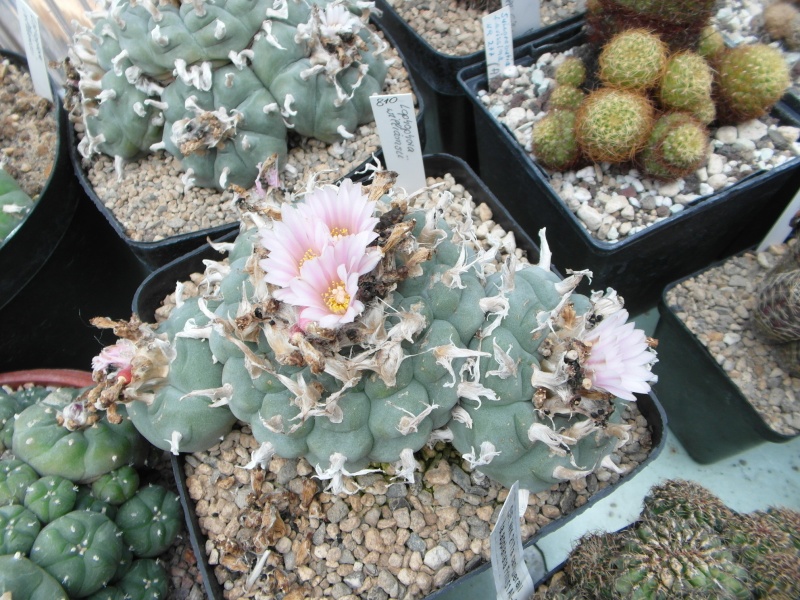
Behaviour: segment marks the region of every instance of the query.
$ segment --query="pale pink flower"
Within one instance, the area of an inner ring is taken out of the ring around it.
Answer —
[[[298,207],[309,220],[323,222],[327,228],[332,239],[337,240],[345,236],[369,232],[367,243],[372,242],[378,235],[374,230],[379,221],[374,215],[376,203],[369,200],[362,192],[360,183],[354,184],[350,179],[345,179],[337,186],[328,186],[317,188],[306,197],[303,204]]]
[[[281,299],[299,308],[299,323],[316,322],[323,328],[334,328],[339,325],[352,322],[364,309],[364,305],[357,297],[359,289],[358,282],[360,276],[372,270],[381,259],[381,253],[377,248],[367,250],[357,235],[343,239],[335,245],[326,247],[320,256],[303,264],[300,276],[292,280]]]
[[[299,207],[285,206],[282,211],[282,221],[274,221],[271,230],[260,231],[262,244],[269,252],[268,257],[259,261],[259,265],[266,272],[265,281],[280,287],[287,287],[290,281],[298,276],[303,263],[320,255],[325,247],[330,243],[330,234],[321,222],[310,221]]]
[[[92,367],[94,371],[108,372],[111,367],[117,375],[125,377],[130,380],[131,374],[131,365],[136,352],[136,346],[132,341],[125,339],[120,339],[116,344],[103,348],[98,356],[95,356],[92,360]]]
[[[628,311],[621,309],[605,318],[599,325],[583,336],[582,341],[592,345],[589,355],[583,364],[584,370],[591,379],[594,388],[606,391],[624,400],[635,400],[634,393],[646,393],[650,391],[650,383],[657,382],[657,377],[651,370],[651,366],[656,360],[656,353],[649,347],[644,331],[635,328],[635,323],[627,323]]]

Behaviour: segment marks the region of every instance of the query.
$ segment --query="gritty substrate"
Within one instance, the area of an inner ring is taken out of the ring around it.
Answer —
[[[187,190],[181,180],[180,162],[162,150],[144,158],[126,163],[122,180],[118,180],[112,159],[101,154],[91,160],[87,175],[98,197],[120,223],[133,241],[154,242],[175,235],[197,231],[235,222],[236,214],[231,205],[232,193],[194,187]],[[340,144],[327,145],[317,140],[292,138],[286,167],[281,176],[282,185],[292,191],[305,184],[311,174],[317,173],[319,182],[331,182],[344,176],[368,160],[381,146],[373,122],[359,127],[354,139]],[[386,52],[387,59],[392,60],[383,94],[413,93],[407,70],[395,49],[390,47]],[[82,132],[82,123],[75,123],[76,131]]]
[[[240,426],[209,451],[185,456],[188,489],[206,539],[205,550],[227,599],[275,597],[291,600],[303,598],[329,597],[341,600],[403,598],[422,598],[490,557],[489,535],[508,490],[477,473],[470,473],[452,447],[442,445],[416,453],[425,470],[417,474],[415,484],[392,483],[391,476],[378,473],[360,476],[355,481],[365,489],[356,495],[337,497],[325,492],[308,461],[274,458],[267,471],[244,469],[258,445],[246,426]],[[541,527],[564,516],[586,503],[594,493],[617,482],[621,475],[602,468],[583,480],[557,485],[546,491],[530,496],[521,531],[527,540]],[[630,441],[611,457],[627,474],[647,458],[652,447],[651,431],[634,402],[627,407],[624,420],[632,425]],[[511,234],[492,222],[491,210],[484,204],[473,209],[476,228],[485,245],[490,235],[503,240],[502,254],[513,252],[524,259]],[[449,209],[451,218],[460,216],[460,203],[470,195],[448,175],[442,180],[428,179],[428,185],[443,181],[456,199]],[[247,583],[260,557],[268,550],[266,561],[250,588]],[[431,193],[418,197],[418,205],[433,201]]]
[[[751,315],[757,300],[755,292],[764,275],[786,251],[786,244],[772,247],[763,252],[747,252],[730,258],[719,265],[685,281],[671,289],[667,296],[668,305],[712,355],[770,427],[781,434],[796,435],[800,432],[800,378],[790,376],[777,364],[771,347],[758,336],[751,323]]]

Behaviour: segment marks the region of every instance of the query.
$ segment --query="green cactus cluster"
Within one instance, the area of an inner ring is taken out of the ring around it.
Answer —
[[[781,367],[794,376],[800,376],[800,246],[796,235],[789,245],[787,253],[777,264],[765,274],[758,286],[756,306],[753,312],[753,322],[756,329],[763,339],[771,344]]]
[[[345,142],[354,136],[359,125],[372,120],[369,96],[381,91],[389,67],[381,55],[387,46],[368,24],[369,11],[343,0],[226,0],[179,3],[125,1],[102,3],[91,15],[92,29],[81,28],[74,37],[69,57],[80,78],[79,87],[85,134],[78,148],[86,158],[98,152],[114,157],[119,170],[125,161],[162,148],[179,159],[185,172],[184,180],[198,186],[225,189],[232,185],[247,189],[254,185],[260,165],[277,156],[282,167],[286,159],[288,132],[330,143]]]
[[[645,499],[643,512],[638,521],[616,533],[587,535],[578,542],[559,576],[552,578],[533,595],[536,599],[567,598],[632,599],[637,598],[797,598],[800,593],[800,553],[797,530],[800,513],[786,509],[771,509],[745,514],[739,514],[725,506],[718,498],[697,483],[671,479],[653,488]]]
[[[704,163],[709,145],[707,126],[715,122],[736,123],[761,116],[770,110],[789,86],[788,66],[778,51],[761,43],[727,49],[717,31],[704,25],[702,43],[671,52],[663,38],[649,29],[627,26],[597,47],[597,72],[588,78],[582,60],[568,56],[553,72],[556,84],[547,101],[547,112],[573,111],[576,117],[562,115],[542,120],[532,133],[532,154],[545,167],[562,171],[584,162],[635,163],[654,179],[670,180],[691,174]],[[601,84],[585,94],[586,82],[595,79]]]
[[[357,298],[364,304],[361,315],[334,327],[302,322],[293,303],[275,297],[285,288],[263,282],[272,276],[263,261],[279,249],[266,250],[263,241],[284,233],[282,219],[244,216],[242,234],[227,246],[228,261],[207,263],[199,296],[185,297],[178,290],[170,316],[153,326],[134,321],[113,325],[128,336],[100,356],[115,356],[127,347],[127,360],[98,366],[94,377],[102,383],[89,395],[90,406],[109,406],[123,401],[134,424],[152,444],[176,453],[204,450],[217,443],[237,421],[248,424],[260,446],[249,466],[267,463],[271,457],[306,458],[333,492],[352,491],[350,475],[357,475],[381,465],[392,464],[396,475],[411,480],[418,465],[413,455],[426,444],[450,440],[469,463],[506,486],[518,480],[525,489],[542,490],[559,481],[582,476],[601,466],[617,469],[609,455],[628,438],[621,422],[624,402],[606,391],[582,401],[593,376],[565,378],[586,356],[567,366],[559,358],[593,327],[585,320],[597,311],[622,309],[616,295],[585,297],[573,292],[583,272],[562,281],[549,269],[549,250],[538,266],[509,263],[487,277],[480,265],[495,256],[474,242],[470,215],[461,229],[453,230],[433,212],[410,212],[402,200],[383,196],[377,182],[369,190],[346,180],[339,186],[324,186],[310,191],[292,210],[325,201],[328,214],[337,213],[336,203],[359,205],[375,193],[375,233],[382,258],[373,271],[361,275]],[[642,333],[639,350],[651,354]],[[137,364],[133,378],[122,364]],[[301,269],[315,254],[308,250]],[[351,290],[340,301],[349,303]]]
[[[54,456],[43,459],[38,451],[31,453],[37,467],[21,460],[13,442],[7,446],[8,456],[0,461],[0,594],[11,593],[13,597],[37,599],[107,598],[161,600],[167,597],[168,583],[166,572],[155,559],[174,542],[183,521],[178,496],[160,485],[141,486],[138,472],[129,461],[138,461],[145,446],[143,439],[119,412],[122,424],[112,425],[106,419],[64,441],[64,434],[73,435],[64,425],[67,419],[80,416],[71,408],[84,390],[68,388],[52,389],[36,386],[25,386],[17,390],[4,388],[0,399],[12,399],[14,411],[9,420],[17,423],[16,432],[24,432],[17,442],[35,436],[50,440],[62,453],[63,465]],[[97,455],[116,454],[119,460],[98,460]],[[61,418],[52,418],[49,411],[55,411]],[[90,433],[99,424],[102,432]],[[42,413],[48,416],[44,421],[37,419]],[[44,413],[32,410],[44,406]],[[65,447],[76,449],[66,453]]]
[[[24,192],[14,178],[0,166],[0,248],[23,221],[32,208],[34,203],[32,199]]]

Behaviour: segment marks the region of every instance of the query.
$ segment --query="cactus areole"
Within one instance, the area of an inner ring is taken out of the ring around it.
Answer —
[[[413,482],[418,465],[413,454],[427,444],[450,441],[470,464],[501,483],[541,491],[558,482],[584,476],[599,467],[617,469],[610,456],[629,439],[621,405],[650,390],[655,343],[629,323],[621,298],[612,290],[581,296],[573,290],[589,271],[573,272],[563,281],[551,271],[547,241],[541,232],[542,255],[537,265],[497,259],[500,244],[479,245],[470,210],[452,228],[441,218],[448,194],[431,211],[412,211],[389,177],[381,173],[368,188],[345,179],[340,185],[311,188],[298,200],[242,214],[242,232],[234,243],[218,248],[228,251],[227,262],[208,262],[198,296],[185,298],[179,283],[171,315],[157,325],[96,319],[96,325],[114,327],[121,341],[103,350],[93,363],[97,387],[87,396],[89,410],[110,409],[122,401],[134,425],[155,445],[176,452],[202,451],[219,442],[237,420],[248,423],[260,445],[249,466],[264,465],[276,454],[285,458],[305,457],[333,493],[358,490],[353,476],[391,464],[394,477]]]
[[[92,28],[79,27],[70,50],[70,60],[79,76],[78,86],[85,133],[78,147],[85,158],[99,152],[114,157],[119,174],[125,161],[156,150],[165,150],[182,162],[184,184],[225,190],[232,186],[252,188],[261,165],[276,155],[282,167],[286,157],[288,130],[329,143],[345,143],[355,135],[359,125],[373,121],[369,96],[381,92],[390,62],[382,57],[388,46],[367,23],[373,3],[354,0],[193,0],[189,2],[160,2],[156,0],[100,0],[98,10],[91,12]]]

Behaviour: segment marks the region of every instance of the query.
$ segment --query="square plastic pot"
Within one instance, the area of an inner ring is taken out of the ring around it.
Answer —
[[[490,114],[478,97],[478,92],[488,88],[484,62],[466,68],[459,73],[459,82],[473,103],[481,177],[525,229],[532,232],[546,226],[553,250],[562,267],[587,268],[593,271],[592,285],[595,289],[614,288],[625,298],[626,304],[634,315],[654,307],[664,287],[672,281],[704,267],[713,261],[735,253],[761,240],[781,213],[795,191],[789,187],[794,174],[800,173],[800,158],[794,158],[768,171],[758,171],[723,190],[699,199],[679,213],[675,214],[615,243],[599,240],[591,236],[579,219],[569,210],[550,184],[548,173],[534,161],[506,127]],[[579,33],[567,40],[548,45],[528,45],[517,54],[516,65],[530,66],[545,52],[562,52],[586,41],[579,27]],[[779,102],[772,113],[784,123],[796,126],[800,123],[796,114],[783,102]]]
[[[167,237],[161,240],[149,242],[133,240],[111,210],[107,208],[95,192],[93,186],[81,164],[83,159],[77,149],[78,141],[74,127],[69,127],[69,156],[78,181],[83,192],[91,201],[117,234],[130,249],[143,265],[147,272],[151,272],[195,249],[204,245],[207,240],[218,240],[227,234],[238,231],[238,222],[232,221],[222,225]],[[425,107],[423,96],[420,92],[410,69],[407,69],[412,90],[417,102],[417,121],[421,148],[425,145],[424,111]],[[394,41],[389,32],[383,31],[387,40],[398,52],[404,64],[408,64],[406,57]],[[350,173],[356,173],[368,163],[372,162],[372,157],[365,156],[363,162]],[[382,160],[382,153],[379,148],[377,155]]]
[[[426,127],[429,131],[430,151],[448,153],[464,159],[475,169],[478,164],[476,135],[473,126],[473,109],[458,81],[458,73],[463,69],[484,60],[485,54],[483,50],[466,55],[451,55],[437,50],[421,35],[385,0],[375,0],[381,15],[372,16],[385,32],[389,33],[408,60],[407,65],[413,74],[426,101]],[[514,40],[515,48],[527,44],[545,44],[569,34],[570,27],[579,26],[582,14],[552,25],[543,27]]]
[[[739,388],[717,362],[707,348],[686,326],[669,305],[667,295],[673,288],[705,271],[704,269],[667,285],[658,304],[659,319],[653,336],[659,340],[658,360],[653,369],[660,376],[656,387],[659,398],[669,418],[670,428],[691,457],[698,463],[710,464],[766,442],[784,443],[797,437],[779,433],[770,427]],[[720,261],[707,268],[713,268],[725,262]]]
[[[88,369],[92,359],[105,344],[114,343],[113,333],[100,331],[88,322],[94,316],[128,317],[131,297],[146,273],[137,260],[80,192],[69,159],[66,115],[55,92],[58,105],[54,108],[58,126],[58,139],[54,165],[40,197],[21,225],[0,249],[0,371],[13,371],[38,367]],[[27,64],[23,56],[3,50],[2,55],[23,66]]]
[[[531,261],[538,261],[539,249],[533,240],[517,223],[464,161],[449,155],[440,154],[423,157],[427,176],[439,176],[449,173],[471,194],[476,205],[484,202],[492,209],[493,219],[507,231],[514,231],[518,247],[524,250]],[[209,246],[198,249],[151,273],[138,289],[133,301],[133,312],[137,313],[143,321],[153,322],[155,311],[167,295],[173,291],[176,282],[187,279],[190,273],[204,270],[203,260],[210,258],[217,259],[221,256]],[[637,406],[647,421],[651,431],[653,446],[647,459],[618,483],[595,494],[588,503],[567,516],[542,528],[535,538],[529,541],[527,545],[533,544],[538,537],[546,535],[608,494],[646,467],[661,451],[665,444],[666,415],[653,394],[637,396]],[[208,596],[212,600],[221,600],[224,596],[208,561],[205,549],[206,536],[201,529],[194,511],[194,503],[189,495],[184,470],[184,459],[179,456],[172,456],[173,469],[185,515],[192,545]],[[431,595],[432,599],[456,589],[461,597],[480,599],[490,597],[482,592],[486,578],[479,575],[491,567],[486,563]],[[231,241],[237,235],[233,232],[225,236],[225,241]]]

